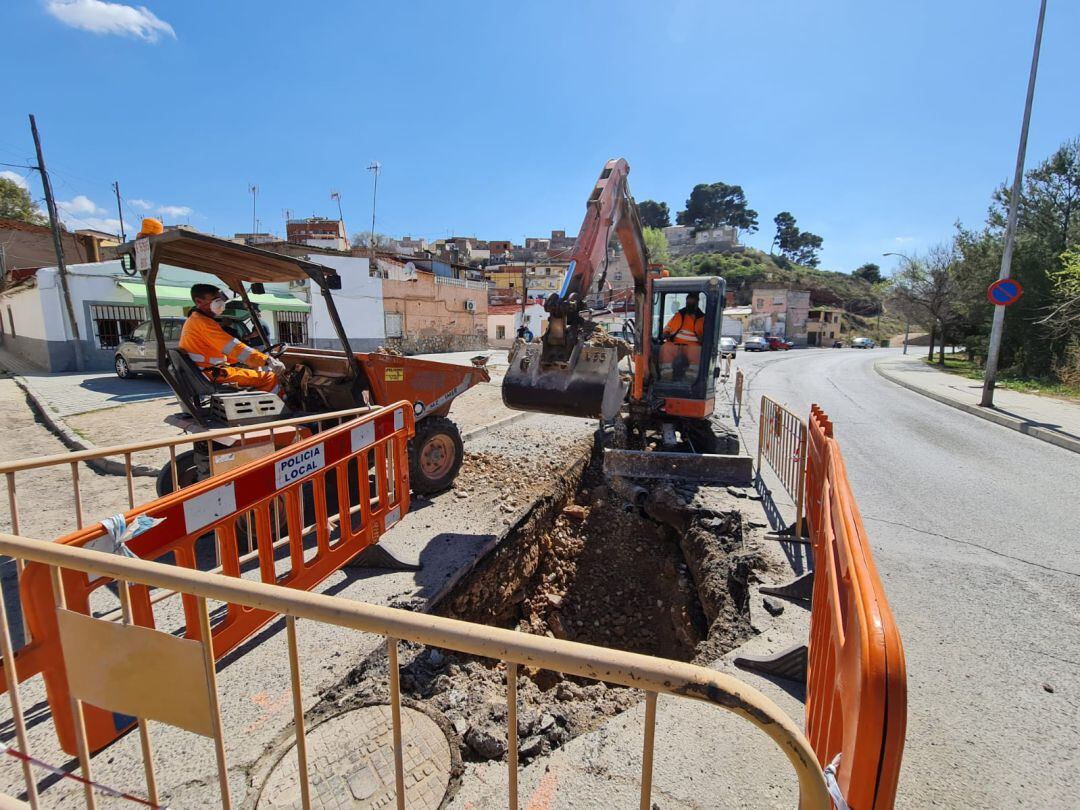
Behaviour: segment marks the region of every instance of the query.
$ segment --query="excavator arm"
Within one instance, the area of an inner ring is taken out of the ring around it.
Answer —
[[[622,158],[607,161],[587,202],[586,213],[561,290],[547,298],[548,326],[539,343],[519,342],[512,348],[502,390],[504,403],[513,409],[611,419],[619,412],[628,386],[618,371],[619,349],[597,338],[586,299],[595,286],[602,293],[606,276],[608,244],[613,233],[618,237],[634,280],[635,305],[638,325],[648,324],[648,257],[637,209],[627,187],[629,165]],[[634,354],[636,373],[644,372],[650,343],[639,334]]]
[[[611,159],[606,163],[587,202],[586,215],[576,241],[562,289],[559,295],[561,299],[583,300],[593,284],[598,270],[606,272],[607,249],[613,228],[619,238],[637,288],[643,290],[646,284],[647,256],[639,215],[628,188],[629,165],[624,158]]]

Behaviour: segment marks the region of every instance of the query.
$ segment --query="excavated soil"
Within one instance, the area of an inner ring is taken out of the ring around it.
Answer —
[[[650,488],[643,504],[631,503],[604,481],[598,457],[573,467],[554,495],[541,500],[474,569],[460,578],[434,607],[437,614],[500,627],[684,661],[710,662],[753,634],[749,619],[749,582],[763,566],[762,556],[744,540],[743,518],[738,511],[718,512],[692,506],[694,490],[667,486]],[[504,758],[507,744],[505,664],[403,642],[399,651],[402,696],[408,704],[441,718],[464,761]],[[555,749],[640,700],[640,691],[566,676],[556,672],[524,668],[518,679],[519,756],[526,762]],[[387,662],[384,650],[371,656],[325,697],[314,714],[324,715],[387,699]]]

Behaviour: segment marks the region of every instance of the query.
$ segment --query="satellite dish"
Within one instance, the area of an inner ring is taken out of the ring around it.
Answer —
[[[407,277],[415,277],[416,273],[416,267],[414,262],[410,261],[405,264],[404,271]]]

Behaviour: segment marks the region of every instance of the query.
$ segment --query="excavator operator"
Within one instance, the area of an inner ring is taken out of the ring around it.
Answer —
[[[662,337],[665,341],[660,349],[660,379],[675,380],[677,371],[679,379],[688,378],[691,382],[697,378],[699,368],[705,318],[704,312],[699,308],[699,294],[691,291],[686,297],[686,306],[675,313],[665,326]]]
[[[191,296],[195,305],[184,324],[178,345],[211,381],[219,383],[228,383],[280,395],[279,376],[286,370],[283,363],[246,345],[226,331],[216,318],[226,310],[227,298],[219,288],[208,284],[194,284],[191,289]],[[247,368],[231,364],[244,364]]]

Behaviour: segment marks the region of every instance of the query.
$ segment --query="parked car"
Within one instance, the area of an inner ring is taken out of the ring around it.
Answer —
[[[749,336],[744,339],[743,344],[744,351],[750,352],[753,351],[768,351],[770,348],[768,341],[763,336]]]
[[[852,348],[867,349],[872,349],[876,347],[876,343],[872,339],[863,337],[852,339],[851,344]]]
[[[151,321],[144,321],[134,328],[129,335],[124,336],[117,347],[114,359],[114,368],[118,378],[127,379],[145,373],[157,373],[158,369],[157,363],[158,359],[157,344],[153,334]],[[167,349],[177,347],[185,318],[167,317],[161,319]]]
[[[737,350],[737,342],[735,338],[726,336],[721,336],[719,343],[720,356],[723,358],[734,358]]]
[[[777,336],[768,336],[766,339],[768,345],[768,349],[772,351],[785,351],[793,347],[793,343]]]

